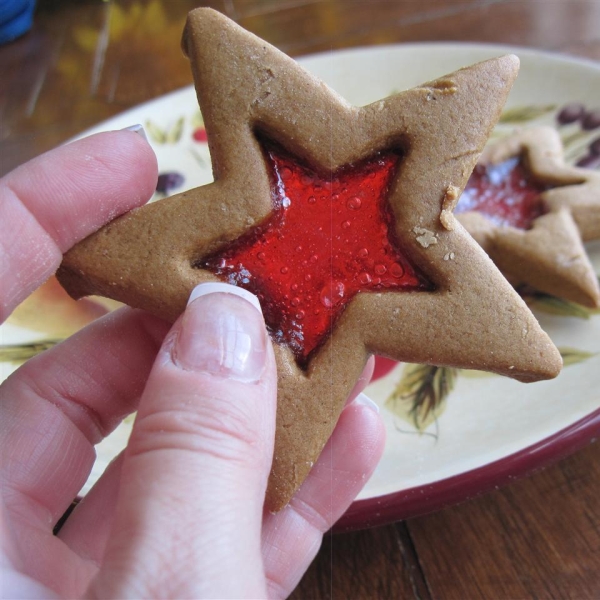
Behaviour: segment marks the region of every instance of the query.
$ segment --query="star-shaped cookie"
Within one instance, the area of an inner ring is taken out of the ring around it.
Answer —
[[[527,284],[543,292],[592,307],[600,306],[600,291],[597,277],[582,242],[600,237],[600,173],[587,169],[572,167],[564,162],[562,144],[558,132],[550,127],[532,127],[518,132],[485,149],[472,177],[457,207],[457,218],[482,246],[509,280],[516,285]]]
[[[192,287],[203,281],[224,280],[257,289],[265,310],[276,353],[279,387],[275,454],[266,503],[274,511],[284,506],[305,478],[330,435],[350,391],[372,352],[398,360],[491,370],[526,381],[556,376],[562,365],[559,354],[522,301],[478,245],[454,219],[450,209],[463,188],[506,99],[519,67],[512,55],[476,65],[362,108],[354,107],[279,51],[211,9],[196,9],[188,17],[183,44],[191,63],[210,146],[215,182],[138,209],[114,221],[67,253],[57,276],[75,298],[92,293],[107,295],[173,320],[182,312]],[[318,315],[305,327],[306,311],[323,311],[330,324],[318,328]],[[298,234],[312,249],[294,247],[289,237]],[[377,231],[367,241],[356,231],[368,227]],[[331,265],[330,276],[310,266]],[[288,255],[296,272],[283,272]],[[374,220],[358,217],[369,206]],[[285,250],[278,249],[279,233],[286,238]],[[322,278],[312,289],[307,276]],[[304,212],[294,217],[295,205]]]

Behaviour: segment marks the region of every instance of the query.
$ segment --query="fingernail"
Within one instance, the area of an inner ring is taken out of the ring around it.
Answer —
[[[183,369],[202,372],[221,378],[247,382],[259,381],[264,369],[267,351],[267,334],[257,298],[245,290],[225,284],[207,283],[196,287],[193,291],[182,319],[178,336],[173,349],[173,361]]]
[[[196,286],[192,291],[188,300],[188,305],[200,297],[214,293],[229,293],[240,297],[249,302],[262,314],[262,310],[258,298],[253,294],[245,289],[228,284],[219,282],[208,282]]]
[[[380,411],[379,406],[371,399],[365,394],[361,392],[354,400],[351,404],[356,404],[364,406],[372,410],[377,413],[381,412]]]
[[[135,124],[124,128],[122,129],[126,131],[131,131],[138,134],[141,137],[146,141],[148,141],[146,133],[144,128],[143,125],[139,124]]]

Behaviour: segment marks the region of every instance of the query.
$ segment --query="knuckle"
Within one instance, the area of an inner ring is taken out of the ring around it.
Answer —
[[[332,524],[332,508],[331,504],[327,503],[325,510],[320,507],[315,506],[307,499],[303,499],[297,495],[292,500],[290,504],[297,515],[307,523],[311,527],[323,533],[329,530]]]
[[[169,450],[187,451],[211,456],[219,460],[244,464],[255,464],[262,459],[263,447],[258,429],[251,418],[233,402],[227,402],[220,399],[203,399],[203,402],[161,409],[137,418],[129,450],[135,454]]]

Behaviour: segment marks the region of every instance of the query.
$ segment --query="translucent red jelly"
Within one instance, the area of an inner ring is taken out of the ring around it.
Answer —
[[[464,191],[456,208],[455,213],[474,211],[481,213],[500,226],[511,226],[526,230],[531,228],[533,221],[544,213],[543,205],[540,194],[550,188],[533,181],[523,166],[521,160],[517,157],[495,165],[477,165]]]
[[[289,345],[301,366],[306,366],[311,353],[324,342],[344,308],[358,292],[394,289],[415,290],[432,288],[400,252],[393,233],[391,212],[385,200],[400,157],[394,152],[379,154],[372,159],[322,177],[278,148],[267,146],[266,151],[267,162],[271,169],[274,210],[267,220],[223,250],[196,265],[210,270],[228,282],[248,289],[260,297],[267,324],[275,341]]]

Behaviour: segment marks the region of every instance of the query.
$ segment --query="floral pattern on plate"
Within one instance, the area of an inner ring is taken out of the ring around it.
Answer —
[[[353,527],[383,522],[418,513],[414,498],[422,498],[427,511],[486,487],[478,473],[485,472],[485,485],[495,480],[496,465],[527,455],[527,467],[538,466],[599,433],[597,415],[600,410],[600,313],[580,306],[524,289],[523,296],[563,354],[566,367],[558,379],[529,386],[500,377],[476,372],[378,361],[376,377],[366,392],[380,405],[389,436],[383,459],[343,524]],[[600,86],[600,68],[595,64],[524,49],[468,44],[408,44],[326,53],[301,59],[302,64],[354,104],[366,104],[399,89],[404,89],[467,64],[514,50],[522,58],[522,70],[507,107],[492,137],[493,141],[527,125],[552,125],[560,131],[569,163],[598,169],[600,149],[597,96],[590,92]],[[122,128],[135,123],[143,123],[159,159],[160,175],[153,201],[212,181],[206,134],[193,89],[186,88],[127,111],[89,132]],[[0,367],[4,378],[25,360],[56,343],[95,318],[115,308],[118,304],[95,297],[74,303],[52,278],[21,305],[1,329]],[[132,422],[131,417],[97,448],[98,460],[83,493],[89,488],[127,441]],[[600,242],[587,245],[596,270],[600,274]],[[523,461],[507,468],[521,475]],[[542,75],[551,69],[553,78]]]

